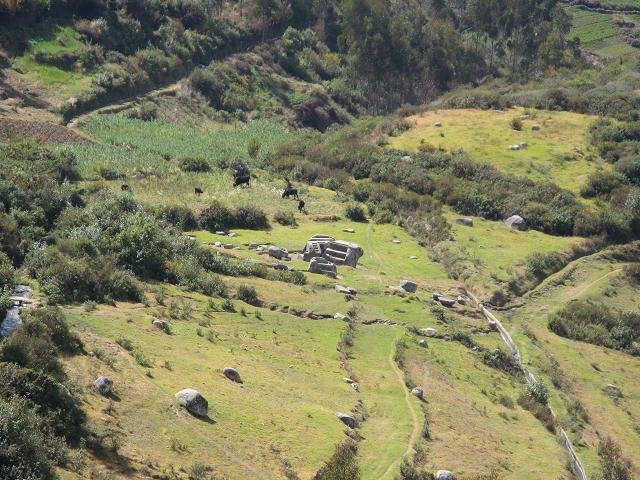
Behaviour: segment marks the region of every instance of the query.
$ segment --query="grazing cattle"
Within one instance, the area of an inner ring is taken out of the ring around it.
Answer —
[[[203,190],[199,187],[195,187],[194,191],[196,195],[200,195],[203,194]]]
[[[305,203],[303,200],[299,200],[298,205],[298,211],[301,213],[305,213]]]
[[[249,181],[250,183],[250,176],[246,175],[247,176],[239,176],[234,178],[233,188],[234,187],[240,186],[244,184],[245,184],[250,187]]]
[[[299,199],[298,194],[298,190],[289,186],[290,187],[285,188],[285,189],[282,194],[282,198],[287,198],[287,199],[293,196],[293,198],[297,200]]]
[[[121,187],[121,191],[131,191],[131,189],[129,185],[127,184],[122,184]]]

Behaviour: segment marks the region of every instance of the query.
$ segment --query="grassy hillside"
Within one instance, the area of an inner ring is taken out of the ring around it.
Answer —
[[[532,111],[518,108],[503,111],[464,109],[427,111],[407,119],[413,125],[408,131],[390,140],[390,147],[415,151],[425,144],[448,150],[464,149],[477,161],[490,164],[503,171],[535,180],[553,182],[573,192],[578,192],[588,174],[606,166],[588,151],[586,135],[588,127],[596,117],[565,112]],[[510,123],[515,118],[523,119],[520,131],[514,129]],[[527,143],[528,147],[515,151],[508,150],[509,145]],[[540,125],[540,130],[533,130],[532,125]],[[528,114],[529,118],[522,118],[523,114]],[[441,127],[433,126],[440,121]]]

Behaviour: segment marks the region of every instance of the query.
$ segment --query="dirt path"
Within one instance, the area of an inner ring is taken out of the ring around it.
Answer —
[[[581,295],[586,291],[597,283],[598,283],[611,275],[622,271],[622,268],[618,268],[609,272],[593,281],[584,287],[577,293],[573,296],[575,297],[579,297]]]
[[[80,114],[70,119],[66,126],[73,129],[78,128],[82,121],[95,114],[104,113],[116,113],[131,106],[134,101],[138,101],[150,98],[154,98],[160,96],[169,95],[177,91],[182,81],[181,79],[179,81],[160,88],[155,89],[128,98],[120,99],[106,105],[100,107]]]
[[[403,373],[397,365],[394,359],[394,354],[392,349],[392,353],[389,355],[388,360],[389,364],[396,375],[404,393],[406,404],[412,418],[413,427],[404,456],[412,454],[413,445],[419,435],[421,427],[418,417],[411,398],[411,394],[405,384]],[[384,480],[396,466],[401,462],[402,458],[401,457],[390,464],[382,475],[377,480]]]

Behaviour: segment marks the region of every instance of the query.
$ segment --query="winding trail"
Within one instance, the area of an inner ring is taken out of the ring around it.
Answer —
[[[388,360],[389,364],[396,375],[404,393],[406,404],[412,418],[413,428],[408,443],[407,448],[403,456],[410,455],[413,449],[413,445],[419,435],[421,426],[415,409],[412,401],[410,392],[404,382],[404,376],[394,359],[394,353],[392,349],[392,353],[389,355]],[[400,457],[390,464],[382,475],[377,480],[384,480],[390,473],[401,461],[403,457]]]

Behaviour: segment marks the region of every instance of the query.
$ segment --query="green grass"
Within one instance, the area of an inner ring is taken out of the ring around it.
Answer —
[[[411,129],[401,135],[390,140],[390,147],[414,151],[424,142],[450,150],[464,149],[475,161],[488,163],[502,171],[520,176],[525,176],[535,181],[552,182],[577,194],[588,174],[600,168],[608,168],[598,159],[589,160],[586,133],[589,126],[596,117],[567,112],[556,112],[536,111],[534,117],[523,121],[522,131],[517,131],[510,127],[511,120],[522,115],[524,110],[519,107],[505,111],[466,109],[427,111],[407,119],[414,124]],[[518,151],[509,151],[507,146],[527,141],[529,147]],[[538,132],[531,129],[532,124],[539,124],[541,128]],[[442,128],[432,126],[436,121],[442,122]]]
[[[87,384],[99,371],[113,377],[120,400],[115,404],[118,427],[129,433],[126,444],[126,452],[138,461],[143,458],[167,467],[171,463],[183,465],[203,461],[231,478],[281,478],[280,461],[286,458],[302,476],[309,477],[332,452],[334,444],[341,440],[343,426],[335,417],[335,411],[349,411],[355,403],[355,392],[341,380],[345,374],[337,358],[336,345],[343,323],[338,321],[317,322],[262,309],[262,320],[253,315],[254,307],[248,307],[249,315],[204,312],[205,298],[197,295],[186,295],[182,299],[194,308],[189,318],[171,322],[173,335],[168,336],[152,328],[151,319],[165,309],[158,307],[140,309],[133,305],[119,304],[118,308],[102,307],[88,315],[79,308],[69,309],[69,316],[78,328],[88,329],[83,336],[87,346],[114,353],[116,360],[115,371],[93,358],[81,357],[69,361],[69,368]],[[176,413],[172,398],[176,391],[189,387],[198,389],[209,401],[212,424],[194,418],[182,411]],[[146,369],[139,366],[115,342],[121,335],[131,340],[135,347],[153,360],[152,379],[145,375]],[[245,385],[234,384],[222,376],[221,369],[226,366],[238,367]],[[98,415],[107,400],[89,394],[90,411]],[[188,449],[179,454],[170,448],[172,439],[179,439]],[[169,289],[170,298],[180,304],[183,294],[175,289]],[[216,333],[213,344],[205,337],[208,330]],[[197,324],[207,318],[211,326],[203,328]],[[203,337],[197,335],[198,328],[206,333]],[[171,371],[164,367],[166,361],[170,363]]]
[[[484,365],[474,353],[458,343],[438,340],[431,340],[427,349],[412,345],[407,352],[407,364],[409,375],[414,382],[424,388],[430,422],[430,431],[432,439],[425,444],[427,451],[425,465],[430,472],[440,469],[450,470],[461,476],[476,473],[487,473],[494,469],[505,479],[540,478],[563,478],[565,453],[554,437],[528,412],[516,405],[511,409],[498,402],[501,395],[507,396],[515,403],[523,388],[522,384],[499,372]]]
[[[572,300],[591,298],[622,309],[637,309],[637,289],[629,285],[619,272],[624,264],[609,261],[597,254],[577,260],[551,277],[529,295],[524,306],[511,315],[503,319],[520,349],[523,361],[529,365],[534,374],[545,379],[550,386],[549,358],[553,357],[559,365],[551,370],[559,371],[561,377],[569,386],[563,390],[555,389],[551,398],[551,403],[563,422],[567,420],[567,403],[578,398],[588,413],[590,420],[584,429],[570,432],[572,438],[589,476],[595,476],[600,468],[596,449],[601,436],[610,436],[621,446],[626,456],[634,462],[636,470],[640,467],[637,461],[640,450],[640,388],[635,380],[640,363],[638,358],[621,352],[560,337],[548,330],[547,322],[550,315]],[[625,397],[617,404],[603,391],[607,384],[619,385]],[[524,326],[538,339],[535,343],[524,332]]]
[[[42,37],[37,37],[29,39],[31,53],[55,54],[65,52],[78,52],[85,44],[76,38],[77,34],[71,26],[65,25],[58,25],[52,34]]]

